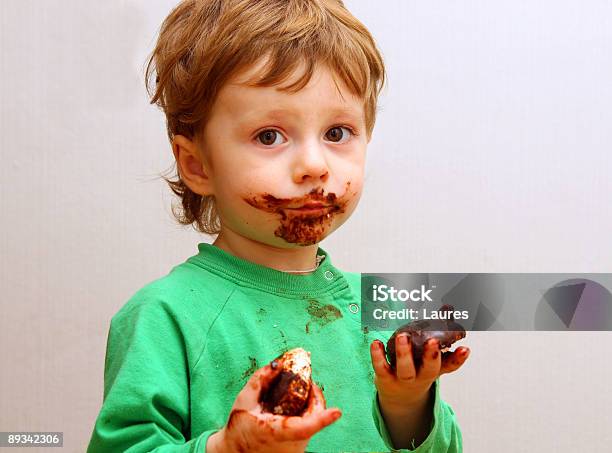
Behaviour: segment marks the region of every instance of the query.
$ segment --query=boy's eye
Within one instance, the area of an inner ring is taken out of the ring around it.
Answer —
[[[325,138],[330,141],[336,143],[341,143],[344,137],[344,141],[348,140],[353,133],[353,131],[347,127],[341,126],[335,126],[327,131]],[[263,145],[270,146],[281,143],[277,143],[277,139],[283,136],[277,131],[273,129],[269,129],[261,132],[257,137]]]
[[[347,140],[349,138],[352,132],[349,128],[342,126],[337,126],[328,130],[326,134],[326,138],[330,141],[337,143],[341,141],[343,136],[347,136]],[[343,130],[348,131],[347,133],[343,133]]]
[[[273,145],[279,143],[275,143],[277,137],[281,137],[281,133],[280,135],[276,130],[269,129],[269,130],[262,131],[258,136],[258,138],[262,144],[266,145],[267,146]]]

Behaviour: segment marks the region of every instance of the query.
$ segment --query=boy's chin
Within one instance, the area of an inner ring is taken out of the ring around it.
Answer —
[[[298,220],[292,221],[282,221],[277,223],[261,225],[257,228],[253,223],[251,228],[243,229],[241,233],[250,239],[269,246],[282,249],[296,249],[315,246],[328,237],[340,227],[347,218],[344,216],[336,216],[326,220],[315,219],[311,222]]]
[[[319,239],[310,241],[290,242],[282,238],[275,237],[274,239],[266,240],[265,243],[270,246],[283,249],[298,249],[306,247],[315,246],[319,244],[326,237]]]
[[[336,229],[330,227],[328,230],[319,232],[303,231],[292,231],[275,233],[274,238],[270,240],[269,245],[281,248],[290,249],[295,249],[307,247],[316,246],[325,239],[329,237]]]

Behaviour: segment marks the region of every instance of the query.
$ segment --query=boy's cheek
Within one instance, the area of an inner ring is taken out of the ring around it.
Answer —
[[[346,217],[350,216],[358,204],[360,200],[362,194],[363,184],[363,180],[359,178],[352,179],[350,184],[347,188],[346,196],[346,206],[345,210],[347,215]]]

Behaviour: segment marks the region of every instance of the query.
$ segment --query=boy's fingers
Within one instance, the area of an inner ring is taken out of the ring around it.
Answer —
[[[440,374],[450,373],[455,371],[461,367],[465,362],[469,356],[470,350],[466,347],[460,347],[451,353],[443,353],[442,357],[442,361]]]
[[[417,377],[412,354],[411,341],[409,335],[405,333],[401,333],[395,337],[396,353],[396,366],[398,379],[402,381],[412,381]]]
[[[370,352],[372,364],[374,370],[377,378],[383,380],[387,380],[393,378],[394,374],[386,358],[385,354],[384,345],[380,340],[376,340],[371,343],[370,348]]]
[[[330,409],[326,409],[321,412],[309,414],[301,417],[285,417],[281,420],[275,421],[274,432],[275,439],[279,441],[288,441],[305,440],[311,437],[319,431],[337,420],[341,415],[341,411],[335,407]]]
[[[441,362],[441,354],[439,341],[435,339],[431,339],[427,341],[424,349],[422,366],[419,371],[419,376],[430,378],[436,377],[440,374]]]

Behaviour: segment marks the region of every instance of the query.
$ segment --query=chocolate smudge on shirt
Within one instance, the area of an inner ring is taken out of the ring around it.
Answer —
[[[309,305],[307,308],[308,313],[311,315],[313,321],[323,326],[338,319],[343,317],[342,314],[338,308],[334,306],[329,304],[325,305],[316,300],[309,300]]]
[[[250,365],[243,373],[241,377],[242,379],[246,378],[252,374],[256,371],[258,367],[256,358],[252,357],[249,356],[250,364]]]
[[[257,318],[256,317],[256,322],[261,323],[266,315],[267,313],[265,309],[260,307],[256,312]]]

